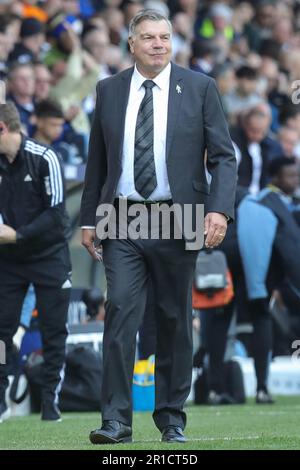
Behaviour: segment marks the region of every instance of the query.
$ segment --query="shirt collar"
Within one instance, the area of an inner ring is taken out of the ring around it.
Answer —
[[[153,80],[153,81],[159,88],[163,90],[167,88],[169,82],[171,70],[171,63],[169,63]],[[138,91],[141,88],[144,82],[144,81],[148,79],[142,75],[138,70],[136,64],[135,65],[134,70],[132,78],[135,87]]]

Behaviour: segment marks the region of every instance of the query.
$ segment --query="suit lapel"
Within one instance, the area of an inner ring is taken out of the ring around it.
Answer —
[[[121,77],[115,102],[116,106],[116,113],[115,111],[116,118],[116,127],[118,134],[117,140],[117,144],[119,149],[119,154],[118,154],[120,161],[122,158],[122,152],[124,136],[126,110],[128,102],[130,89],[131,79],[134,68],[132,67],[124,72]]]
[[[168,159],[171,148],[172,142],[177,124],[178,117],[180,110],[184,90],[183,81],[181,74],[180,68],[172,63],[171,66],[170,83],[169,90],[168,113],[167,127],[166,146],[166,159]]]

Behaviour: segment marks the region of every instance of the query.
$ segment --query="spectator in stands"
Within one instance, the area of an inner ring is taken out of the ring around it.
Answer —
[[[0,17],[0,79],[4,79],[7,73],[7,60],[10,50],[9,51],[10,44],[7,31],[8,27],[7,19],[4,17]]]
[[[54,57],[51,58],[52,64],[51,71],[54,82],[50,92],[50,97],[58,101],[61,105],[67,118],[76,132],[83,135],[86,140],[90,127],[89,120],[85,112],[82,108],[82,103],[85,98],[91,94],[98,79],[99,67],[94,58],[86,51],[82,49],[79,38],[71,28],[67,27],[66,32],[68,36],[69,45],[72,49],[72,53],[68,57],[67,61],[60,60],[59,65]],[[58,64],[60,68],[58,75]]]
[[[219,90],[223,105],[224,110],[226,115],[228,115],[228,111],[225,103],[223,99],[224,96],[231,93],[235,86],[235,74],[232,65],[228,63],[223,64],[219,64],[214,67],[210,74],[216,81]]]
[[[228,41],[232,41],[234,37],[234,31],[231,23],[232,21],[232,11],[230,7],[222,3],[214,3],[209,10],[208,16],[203,20],[202,24],[198,27],[197,32],[200,37],[207,39],[211,39],[217,36],[224,36]]]
[[[48,67],[41,62],[34,63],[35,83],[35,91],[34,95],[36,103],[49,97],[51,86],[51,81],[52,77]]]
[[[294,198],[295,193],[299,185],[299,169],[295,158],[291,157],[290,158],[283,156],[275,159],[270,163],[269,167],[270,183],[270,187],[279,195],[281,199],[292,212],[300,210],[299,201]]]
[[[245,29],[245,33],[247,37],[249,45],[251,50],[259,51],[263,40],[271,38],[272,32],[272,28],[276,20],[277,16],[276,5],[276,1],[272,0],[260,0],[258,3],[254,20],[246,25]]]
[[[172,54],[175,59],[178,53],[190,47],[190,44],[193,37],[193,26],[190,17],[186,14],[181,12],[176,14],[173,18],[173,25],[172,48]]]
[[[298,134],[297,129],[285,126],[279,129],[278,134],[278,140],[283,150],[284,155],[287,157],[293,157],[295,156],[296,146],[300,143]]]
[[[279,123],[282,127],[286,127],[292,129],[296,131],[298,135],[298,142],[294,149],[294,154],[296,158],[300,161],[300,143],[299,145],[300,137],[300,106],[295,104],[296,105],[289,103],[281,108],[279,115]]]
[[[263,100],[261,98],[257,92],[257,74],[256,70],[251,67],[245,65],[238,68],[235,73],[236,77],[236,86],[234,90],[224,96],[223,99],[231,122],[235,122],[238,113],[254,106]]]
[[[192,42],[192,51],[191,55],[190,66],[191,70],[209,75],[213,69],[216,64],[216,60],[218,49],[213,45],[211,41],[206,40],[202,39],[197,39]]]
[[[122,11],[112,6],[106,9],[103,14],[109,30],[109,37],[112,44],[120,47],[124,50],[126,50],[126,45],[127,31],[125,25],[124,15]]]
[[[51,1],[44,2],[43,8],[40,7],[36,4],[40,3],[39,0],[28,0],[24,1],[17,1],[13,3],[15,3],[14,10],[16,12],[22,17],[27,18],[35,18],[44,23],[47,21],[48,17],[47,10],[48,8],[48,4],[52,3],[51,2]]]
[[[82,140],[81,135],[76,133],[69,122],[66,121],[61,106],[54,100],[47,99],[39,102],[36,106],[35,114],[36,120],[35,124],[36,128],[34,132],[34,138],[45,144],[53,147],[61,157],[64,162],[68,164],[78,164],[83,162],[85,156],[84,151],[84,143]]]
[[[272,29],[272,38],[279,46],[280,50],[291,46],[293,42],[292,40],[293,36],[293,29],[292,22],[290,18],[281,18],[279,17],[275,22]]]
[[[40,21],[35,18],[25,18],[22,22],[21,26],[20,35],[20,42],[17,43],[8,58],[8,62],[13,62],[17,61],[23,64],[26,63],[31,63],[35,61],[40,59],[41,48],[45,41],[45,37],[43,25]]]
[[[26,132],[30,134],[32,127],[32,116],[34,112],[35,102],[34,104],[35,77],[32,65],[28,64],[21,64],[17,62],[11,66],[9,70],[7,83],[8,89],[8,93],[7,100],[13,101],[20,115],[20,118]]]
[[[101,30],[97,27],[92,25],[88,25],[90,26],[85,28],[81,36],[83,48],[91,55],[99,66],[99,79],[105,78],[111,75],[111,73],[107,65],[108,54],[109,38],[107,33],[105,30]]]
[[[231,129],[231,136],[235,145],[236,155],[238,163],[238,184],[249,189],[249,192],[255,194],[268,183],[268,178],[267,170],[270,160],[282,154],[282,150],[278,142],[268,135],[270,130],[271,114],[268,105],[264,104],[253,108],[246,112],[241,118],[241,125]]]
[[[36,130],[33,137],[37,140],[46,145],[51,146],[61,135],[63,130],[64,122],[65,122],[63,112],[59,104],[53,101],[48,100],[44,100],[37,104],[35,109],[36,123]]]

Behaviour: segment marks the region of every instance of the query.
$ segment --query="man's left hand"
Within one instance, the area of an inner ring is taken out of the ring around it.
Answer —
[[[8,243],[12,244],[16,243],[16,232],[13,228],[9,226],[4,224],[0,224],[0,244],[8,244]]]
[[[225,215],[221,213],[211,212],[205,216],[204,223],[204,235],[206,235],[205,244],[205,248],[213,248],[218,246],[223,240],[225,236],[227,229],[227,220]]]

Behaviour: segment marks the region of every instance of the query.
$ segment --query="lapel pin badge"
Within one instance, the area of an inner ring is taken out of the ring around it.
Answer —
[[[176,91],[179,95],[180,94],[182,93],[182,89],[181,89],[180,85],[177,84],[176,87]]]

